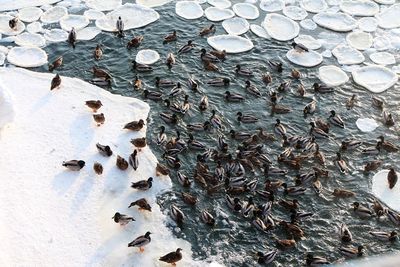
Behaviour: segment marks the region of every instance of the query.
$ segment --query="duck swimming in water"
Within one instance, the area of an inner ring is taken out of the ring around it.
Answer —
[[[236,65],[236,69],[235,70],[236,74],[243,76],[249,77],[253,76],[253,72],[249,69],[243,69],[240,64]]]
[[[70,45],[74,48],[75,48],[76,41],[77,39],[77,35],[75,30],[73,26],[71,29],[71,30],[68,35],[68,39],[67,40]]]
[[[176,61],[175,57],[173,53],[168,53],[166,61],[166,65],[167,65],[170,70],[172,67],[176,62]]]
[[[341,127],[339,128],[344,128],[345,126],[343,121],[341,117],[339,116],[341,115],[335,114],[337,113],[333,110],[330,111],[329,122],[336,126]]]
[[[194,45],[192,40],[189,40],[186,45],[182,46],[178,51],[178,55],[184,53],[186,53],[193,49],[195,47],[195,43]]]
[[[251,84],[251,83],[248,79],[245,83],[245,89],[251,94],[255,96],[260,97],[261,95],[261,93],[257,87]]]
[[[172,42],[177,40],[177,33],[175,29],[171,34],[169,34],[164,37],[164,41],[162,42],[167,43]]]
[[[132,64],[134,70],[141,72],[150,72],[154,69],[150,66],[145,64],[141,64],[137,63],[134,59],[132,62],[133,66]]]
[[[208,85],[217,87],[228,86],[230,84],[230,80],[227,78],[215,78],[206,82]]]
[[[59,56],[51,65],[50,63],[48,68],[51,73],[54,69],[61,67],[60,66],[62,65],[63,61],[63,56]]]
[[[216,25],[212,24],[210,26],[202,28],[199,33],[200,36],[204,36],[215,32],[215,26]]]
[[[225,60],[226,58],[226,50],[218,51],[220,50],[211,50],[209,53],[215,56],[219,59],[221,60]]]
[[[268,64],[269,64],[271,68],[280,73],[283,71],[282,63],[277,61],[270,61],[269,59]]]
[[[100,60],[103,54],[103,51],[100,45],[98,43],[94,51],[94,57],[96,60]]]
[[[136,36],[131,39],[127,44],[127,48],[130,49],[134,47],[138,47],[142,42],[144,38],[143,36],[139,35],[140,36]]]

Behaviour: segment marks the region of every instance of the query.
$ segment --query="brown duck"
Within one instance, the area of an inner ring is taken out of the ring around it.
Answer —
[[[89,100],[85,102],[86,105],[90,108],[91,108],[94,113],[96,113],[98,109],[99,109],[103,106],[101,101],[99,100]]]
[[[103,172],[103,167],[100,163],[96,162],[95,162],[93,166],[93,170],[94,170],[96,174],[101,175]]]
[[[176,262],[180,261],[182,258],[181,248],[178,248],[175,252],[171,252],[159,258],[159,260],[164,262],[169,263],[175,266],[176,264]]]
[[[388,181],[389,185],[389,188],[392,189],[393,189],[397,182],[398,178],[397,174],[393,168],[390,168],[390,170],[387,176]]]
[[[101,46],[98,44],[95,49],[94,52],[94,57],[96,60],[100,60],[103,54],[103,52]]]
[[[95,77],[102,78],[107,79],[105,80],[109,80],[111,79],[111,75],[106,71],[102,69],[98,68],[94,66],[93,65],[92,71]]]
[[[139,148],[143,148],[145,147],[147,143],[146,142],[146,138],[144,137],[140,138],[132,139],[131,140],[130,142],[136,147]]]
[[[52,79],[51,83],[51,87],[50,90],[52,90],[58,88],[61,84],[61,79],[59,75],[60,74],[56,74],[56,76]]]
[[[133,121],[126,124],[123,129],[127,129],[133,131],[140,131],[143,127],[145,125],[143,120],[141,119],[138,121]]]
[[[126,170],[129,166],[128,162],[122,157],[118,155],[116,161],[116,166],[121,170]]]
[[[157,163],[156,170],[156,176],[165,175],[163,176],[169,175],[170,172],[168,168],[165,166],[159,163]]]
[[[128,208],[132,207],[133,206],[138,206],[139,208],[139,210],[144,210],[152,212],[151,211],[151,207],[145,198],[141,198],[131,203]]]
[[[101,114],[93,114],[93,118],[97,124],[97,126],[101,126],[99,125],[104,124],[105,120],[105,117],[103,113],[99,113]]]
[[[133,47],[138,47],[140,45],[144,38],[143,36],[137,36],[135,37],[128,42],[127,47],[129,49]]]
[[[48,68],[50,72],[51,72],[55,69],[61,66],[63,62],[63,58],[64,57],[60,56],[51,64],[50,63]]]

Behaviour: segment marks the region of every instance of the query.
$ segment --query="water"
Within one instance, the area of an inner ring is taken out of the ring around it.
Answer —
[[[337,226],[344,221],[353,233],[355,245],[364,244],[369,255],[400,250],[399,244],[390,244],[375,240],[369,236],[368,230],[392,231],[395,227],[385,219],[379,221],[375,219],[363,220],[352,213],[350,205],[356,200],[363,203],[369,202],[372,175],[363,175],[361,170],[367,161],[380,158],[386,166],[399,166],[398,154],[382,153],[378,156],[365,156],[357,152],[342,154],[352,170],[348,176],[340,175],[333,163],[339,142],[346,138],[356,138],[372,144],[379,135],[384,134],[387,139],[399,145],[397,127],[383,127],[381,112],[371,107],[370,94],[362,88],[351,82],[335,89],[335,93],[326,95],[314,95],[311,86],[317,79],[317,68],[306,69],[298,68],[304,76],[301,80],[307,90],[306,97],[299,97],[296,92],[299,82],[291,78],[290,71],[293,65],[284,58],[291,43],[262,39],[249,32],[243,35],[253,41],[255,48],[249,52],[235,55],[228,55],[227,60],[219,64],[220,73],[204,72],[199,51],[203,47],[209,49],[206,39],[197,36],[199,29],[210,24],[205,18],[187,22],[174,14],[174,3],[156,9],[160,14],[160,20],[143,28],[128,31],[124,39],[117,38],[113,33],[101,33],[93,41],[79,42],[75,51],[65,43],[53,44],[45,48],[51,61],[61,54],[64,58],[64,65],[57,71],[62,75],[89,80],[93,77],[89,70],[94,65],[108,70],[113,76],[112,88],[104,88],[110,92],[144,100],[142,92],[134,89],[132,84],[135,74],[131,67],[131,62],[139,49],[154,49],[160,53],[161,60],[154,65],[154,71],[146,74],[138,73],[146,89],[159,91],[154,85],[155,76],[180,81],[183,85],[192,105],[189,114],[181,118],[176,126],[166,126],[169,139],[178,130],[182,131],[183,137],[187,141],[186,123],[205,122],[210,117],[212,108],[224,119],[221,133],[225,134],[232,154],[239,143],[230,139],[227,133],[232,129],[254,132],[259,126],[272,133],[276,117],[287,126],[289,135],[307,135],[311,118],[318,117],[325,119],[329,116],[329,111],[334,109],[344,119],[346,126],[344,130],[333,126],[331,130],[332,140],[317,141],[328,159],[329,178],[321,178],[324,191],[319,197],[309,188],[306,195],[298,197],[301,211],[313,212],[314,216],[300,224],[307,238],[298,242],[297,247],[280,253],[272,266],[297,266],[303,264],[305,253],[310,251],[334,261],[343,259],[338,250],[341,244],[337,232]],[[290,237],[279,227],[267,233],[260,232],[251,225],[251,221],[231,212],[225,204],[225,192],[209,195],[195,182],[189,190],[182,188],[176,179],[176,174],[172,171],[171,178],[174,185],[172,190],[160,196],[159,203],[166,214],[172,202],[178,205],[187,216],[183,229],[179,229],[172,220],[168,222],[175,235],[191,242],[195,259],[216,259],[228,266],[256,266],[255,251],[266,251],[276,248],[274,238],[284,239]],[[150,101],[151,111],[149,116],[147,137],[154,153],[162,161],[163,150],[154,143],[159,127],[165,124],[157,114],[167,110],[163,103]],[[290,91],[281,94],[280,104],[293,108],[291,113],[282,115],[271,115],[267,96],[269,91],[276,89],[281,82],[292,80]],[[246,100],[241,103],[229,103],[224,100],[225,88],[208,87],[203,82],[214,77],[229,77],[232,82],[227,90],[245,95]],[[257,98],[247,93],[244,88],[245,78],[236,76],[234,70],[237,63],[253,70],[257,74],[249,80],[262,91],[263,97]],[[176,64],[170,71],[164,63],[168,52],[175,52],[190,39],[193,39],[197,46],[195,50],[178,57]],[[291,184],[297,172],[277,164],[276,157],[282,150],[280,142],[264,143],[264,151],[274,161],[273,165],[287,169],[289,173],[284,180]],[[183,164],[181,171],[192,179],[197,152],[190,150],[179,156]],[[376,119],[381,126],[372,133],[362,133],[356,128],[355,121],[364,116]],[[398,117],[396,106],[398,100],[397,87],[379,95],[386,100],[386,108]],[[217,132],[207,133],[193,133],[196,139],[206,144],[209,148],[216,149]],[[333,199],[330,194],[333,188],[345,188],[358,193],[354,199]],[[238,111],[250,112],[257,115],[259,121],[255,124],[239,124],[235,118]],[[199,216],[201,209],[206,209],[214,215],[217,222],[213,228],[200,223]],[[184,204],[179,195],[182,190],[198,196],[200,202],[194,208]],[[200,82],[201,93],[194,93],[185,86],[188,75],[194,75]],[[304,118],[301,110],[314,98],[319,104],[315,115]],[[144,35],[144,41],[137,49],[127,50],[125,46],[133,35]],[[284,62],[284,72],[280,74],[270,70],[266,62],[270,59]],[[289,213],[276,204],[273,208],[273,217],[278,220],[289,220]],[[177,42],[163,45],[163,37],[174,29],[178,31],[179,38]],[[209,97],[210,108],[202,114],[197,107],[203,93]],[[104,56],[98,63],[93,57],[93,51],[97,43],[103,44]],[[346,110],[345,102],[353,94],[357,94],[359,101],[353,110]],[[260,178],[258,190],[266,179],[258,169],[253,175],[247,170],[246,177],[249,181],[256,177]],[[266,87],[261,80],[261,74],[269,70],[273,76],[273,83]],[[307,172],[315,164],[305,163],[300,172]],[[334,58],[325,58],[323,64],[336,64]],[[218,35],[225,33],[220,23],[216,23]],[[260,18],[250,23],[260,24],[266,13],[261,12]],[[302,29],[301,33],[316,36],[318,31],[310,32]],[[290,199],[279,193],[277,199]],[[212,172],[216,164],[208,162]],[[239,198],[244,199],[250,194],[241,194]],[[36,70],[47,72],[47,66]],[[256,203],[264,203],[261,199],[255,197]],[[170,89],[164,89],[163,93],[168,93]]]

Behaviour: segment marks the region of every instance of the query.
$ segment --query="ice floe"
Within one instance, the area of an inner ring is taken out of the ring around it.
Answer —
[[[300,66],[307,67],[313,67],[319,65],[323,60],[322,56],[318,53],[312,50],[308,52],[298,52],[294,49],[291,49],[286,53],[286,57],[293,63]]]
[[[160,59],[160,57],[157,51],[149,49],[145,49],[138,51],[135,61],[140,64],[148,64],[148,65],[152,64],[156,62]]]
[[[332,57],[332,53],[331,50],[327,49],[328,50],[324,50],[321,54],[323,57],[327,58],[331,58]]]
[[[373,0],[379,4],[387,5],[391,5],[395,3],[395,0]]]
[[[6,56],[3,52],[0,52],[0,66],[3,65],[5,60]]]
[[[223,28],[225,29],[228,34],[236,35],[240,35],[247,32],[249,30],[250,26],[246,19],[239,17],[235,17],[223,21],[222,24]]]
[[[36,7],[25,7],[27,8],[23,8],[18,11],[18,15],[19,19],[25,22],[29,22],[27,23],[33,22],[39,19],[43,12],[40,8]]]
[[[392,47],[391,43],[392,43],[389,37],[385,36],[378,36],[374,38],[373,42],[373,46],[376,50],[381,51],[390,49]]]
[[[236,15],[245,19],[251,19],[249,20],[255,19],[259,17],[259,11],[257,7],[251,4],[247,3],[238,3],[234,5],[233,6],[232,8]]]
[[[207,40],[208,44],[215,49],[220,50],[220,51],[224,50],[228,53],[238,53],[245,52],[251,50],[254,46],[251,40],[250,40],[246,38],[234,35],[216,35],[218,36],[214,36],[207,38]]]
[[[283,9],[285,5],[285,2],[282,0],[261,0],[260,3],[260,9],[261,9],[268,12],[275,12],[279,11]]]
[[[372,181],[372,186],[371,190],[373,195],[390,208],[400,213],[400,197],[399,199],[400,191],[400,186],[398,181],[394,188],[390,189],[387,177],[389,170],[381,170],[373,176]],[[397,173],[399,177],[400,173]]]
[[[106,31],[113,32],[117,31],[116,26],[116,22],[119,16],[121,17],[124,22],[124,30],[127,30],[135,28],[139,28],[147,25],[159,19],[159,14],[152,9],[141,5],[135,4],[131,4],[127,3],[119,7],[115,10],[109,13],[104,17],[96,20],[96,26],[102,30]]]
[[[113,10],[121,6],[122,2],[121,0],[85,0],[86,5],[90,8],[95,9],[101,11],[108,11]]]
[[[21,9],[26,7],[39,6],[47,4],[52,4],[60,1],[62,0],[1,0],[0,11],[7,11]]]
[[[396,73],[385,67],[377,65],[372,65],[368,66],[364,66],[352,72],[352,76],[354,81],[368,90],[374,93],[380,93],[385,91],[394,85],[398,81],[398,77]]]
[[[359,51],[352,47],[348,45],[341,44],[337,46],[332,50],[332,54],[337,58],[339,64],[349,65],[358,64],[362,63],[365,59],[364,55]]]
[[[208,20],[216,22],[231,18],[235,16],[235,14],[232,10],[228,9],[223,9],[216,7],[208,7],[204,12],[206,17]]]
[[[364,17],[358,20],[358,27],[362,30],[366,32],[373,32],[377,29],[378,25],[378,22],[376,18],[370,17]]]
[[[31,33],[25,32],[21,34],[16,36],[15,39],[15,43],[20,46],[28,46],[43,47],[46,45],[46,41],[44,37],[42,35],[35,33]]]
[[[60,24],[61,28],[66,31],[70,31],[73,28],[75,28],[75,30],[79,30],[82,29],[88,25],[90,21],[89,20],[87,17],[80,15],[67,15],[62,18],[61,17]]]
[[[327,2],[326,4],[325,0],[301,0],[300,3],[301,7],[305,9],[307,11],[313,13],[319,13],[325,11],[328,7]]]
[[[395,4],[384,10],[376,15],[376,17],[378,20],[378,25],[382,28],[388,29],[400,27],[400,4]]]
[[[90,40],[94,39],[97,35],[101,33],[101,31],[99,28],[95,27],[87,27],[82,29],[78,31],[77,32],[77,40]]]
[[[13,47],[9,52],[7,55],[7,60],[8,62],[17,66],[30,68],[28,67],[38,67],[43,65],[47,63],[47,55],[45,51],[40,48],[36,47]]]
[[[231,2],[228,0],[207,0],[207,2],[211,5],[215,7],[222,8],[222,9],[229,8],[231,6]]]
[[[93,9],[89,9],[84,12],[84,16],[88,18],[90,20],[96,20],[101,18],[105,16],[105,14],[101,11],[100,11]]]
[[[193,19],[197,19],[203,16],[204,13],[202,7],[197,2],[193,1],[179,1],[176,3],[175,10],[176,14],[181,17],[187,19],[191,20]]]
[[[6,55],[9,51],[9,49],[7,47],[3,46],[0,45],[0,53],[2,53]]]
[[[261,25],[251,24],[250,27],[251,31],[256,35],[259,37],[267,39],[271,39],[271,38],[268,34],[264,27],[260,26]]]
[[[315,50],[319,49],[321,47],[321,43],[313,37],[309,35],[304,35],[300,34],[293,40],[297,43],[299,43],[305,45],[308,49]]]
[[[340,7],[342,11],[354,16],[373,16],[379,12],[379,5],[376,3],[372,1],[366,0],[345,0],[341,2]]]
[[[295,20],[302,20],[306,18],[308,14],[306,10],[300,7],[296,6],[285,6],[283,9],[283,14],[289,18]]]
[[[170,2],[172,2],[172,0],[136,0],[136,3],[148,7],[156,7],[164,5]]]
[[[54,42],[61,42],[66,41],[68,37],[68,33],[65,31],[61,29],[52,29],[50,30],[46,30],[44,36],[47,41]]]
[[[14,30],[9,27],[9,21],[14,18],[13,17],[8,15],[0,15],[0,33],[6,35],[17,35],[21,33],[25,30],[25,24],[23,23],[24,22],[18,21],[16,29]]]
[[[59,22],[61,18],[68,14],[67,8],[60,6],[54,6],[43,13],[40,19],[44,23],[55,23]]]
[[[299,27],[298,23],[294,21],[291,19],[279,14],[268,14],[265,18],[263,25],[265,28],[268,34],[274,39],[281,41],[287,41],[292,39],[296,37],[299,33],[300,28]]]
[[[345,84],[349,79],[348,75],[342,70],[338,67],[333,65],[326,65],[328,66],[323,66],[319,68],[318,73],[320,80],[324,83],[329,86],[339,86]]]
[[[337,13],[332,13],[322,12],[313,16],[313,19],[315,23],[322,27],[333,30],[333,31],[344,32],[350,31],[353,29],[357,27],[357,21],[349,15],[344,13],[339,12]]]
[[[346,36],[347,43],[353,47],[359,50],[365,50],[371,47],[373,43],[373,39],[371,34],[361,31],[353,31]]]
[[[379,126],[377,122],[373,119],[369,118],[360,118],[356,120],[356,125],[360,131],[365,132],[371,132],[373,131]]]
[[[301,21],[300,22],[301,27],[307,30],[315,30],[317,27],[317,25],[313,20],[309,19],[305,19]]]
[[[369,56],[371,60],[372,61],[377,64],[382,65],[391,65],[396,63],[395,57],[391,54],[387,52],[376,52],[369,55]]]

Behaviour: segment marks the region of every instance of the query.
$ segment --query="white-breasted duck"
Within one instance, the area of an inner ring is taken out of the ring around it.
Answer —
[[[67,168],[72,171],[78,171],[82,169],[85,165],[85,161],[81,160],[70,160],[68,161],[63,161],[62,166],[66,167]]]
[[[189,40],[187,43],[178,50],[178,55],[184,53],[186,53],[192,50],[195,46],[195,45],[192,40]]]
[[[122,226],[127,224],[132,221],[134,221],[136,220],[132,217],[130,217],[124,214],[122,214],[118,212],[116,212],[114,216],[111,218],[113,219],[115,223],[119,223]]]
[[[249,69],[246,69],[242,68],[240,64],[237,64],[235,70],[236,74],[243,76],[250,77],[254,76],[253,72]]]
[[[137,182],[132,182],[131,187],[138,190],[144,191],[150,189],[152,186],[153,179],[154,178],[150,177],[146,180],[141,180]]]
[[[137,156],[138,151],[135,149],[131,155],[129,157],[129,163],[135,171],[137,170],[139,163],[138,158],[138,154]]]
[[[98,151],[101,155],[106,157],[110,157],[113,153],[110,147],[111,146],[105,145],[101,145],[99,142],[98,144],[97,142],[96,147]]]
[[[144,246],[148,245],[151,241],[151,237],[150,236],[151,232],[146,232],[145,235],[140,236],[138,237],[134,240],[128,244],[128,247],[139,247],[139,251],[142,252],[144,251]]]
[[[153,100],[154,101],[159,101],[163,99],[163,94],[161,92],[145,90],[143,91],[144,95],[144,98]]]

